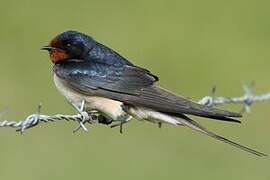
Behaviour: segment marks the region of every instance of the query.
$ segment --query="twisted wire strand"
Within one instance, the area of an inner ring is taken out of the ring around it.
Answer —
[[[206,96],[202,98],[202,99],[197,102],[200,104],[202,104],[210,107],[219,105],[228,104],[242,104],[244,107],[243,112],[251,112],[251,105],[258,102],[269,101],[270,99],[270,92],[258,95],[254,95],[250,86],[244,85],[243,87],[244,93],[242,96],[236,97],[224,97],[220,96],[220,97],[215,96],[215,89],[213,90],[212,95],[213,96]]]
[[[75,115],[67,115],[59,114],[51,116],[46,115],[32,114],[20,121],[11,121],[3,120],[5,121],[0,121],[0,127],[4,127],[17,128],[30,126],[35,125],[41,122],[46,122],[63,121],[61,120],[70,121],[74,121],[78,122],[82,121],[83,117],[79,114]]]
[[[22,133],[27,129],[30,128],[37,126],[39,123],[43,122],[48,123],[46,122],[65,121],[74,121],[79,123],[79,126],[72,132],[76,132],[81,128],[85,131],[87,131],[87,128],[83,125],[86,123],[92,124],[98,122],[98,118],[99,114],[95,111],[88,112],[84,111],[83,112],[84,105],[84,101],[83,101],[80,108],[79,108],[73,104],[72,104],[74,107],[79,113],[75,115],[68,115],[58,114],[50,116],[48,115],[44,115],[40,114],[41,109],[41,105],[38,106],[38,113],[29,115],[25,119],[18,121],[11,121],[3,120],[5,121],[0,121],[0,128],[2,127],[15,128]]]

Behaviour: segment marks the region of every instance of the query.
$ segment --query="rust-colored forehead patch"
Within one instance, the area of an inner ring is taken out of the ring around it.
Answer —
[[[60,41],[56,38],[54,38],[50,41],[49,45],[50,43],[50,46],[55,47],[58,45],[59,45]]]
[[[60,46],[58,45],[61,45],[61,41],[60,41],[56,38],[55,38],[51,40],[49,44],[51,47],[55,47],[48,53],[50,54],[50,58],[53,63],[55,63],[59,61],[65,60],[69,58],[69,55],[63,50],[59,48],[56,48]]]

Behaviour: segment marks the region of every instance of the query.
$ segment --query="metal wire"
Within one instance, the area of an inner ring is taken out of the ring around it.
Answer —
[[[252,89],[251,86],[245,85],[243,86],[244,94],[244,95],[237,97],[219,97],[215,96],[215,89],[213,90],[212,95],[213,96],[207,96],[198,101],[199,104],[202,104],[208,106],[215,106],[225,104],[242,104],[244,107],[243,112],[250,112],[251,110],[251,105],[257,102],[268,101],[270,100],[270,93],[261,94],[259,95],[255,95],[252,93]]]
[[[4,127],[15,128],[22,133],[27,129],[37,126],[39,123],[43,122],[48,123],[46,122],[65,121],[74,121],[79,123],[79,126],[72,132],[76,132],[81,128],[83,128],[83,130],[87,131],[87,128],[83,125],[86,123],[92,124],[98,122],[98,118],[99,114],[95,111],[88,112],[84,111],[83,112],[84,102],[83,100],[81,107],[82,108],[76,108],[76,109],[79,113],[75,115],[68,115],[58,114],[50,116],[48,115],[44,115],[40,114],[41,106],[40,104],[38,107],[38,113],[29,115],[29,116],[22,120],[18,121],[11,121],[3,120],[5,121],[0,121],[0,127]]]

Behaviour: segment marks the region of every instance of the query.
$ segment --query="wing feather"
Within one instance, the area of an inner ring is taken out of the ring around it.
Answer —
[[[239,122],[238,120],[231,119],[230,117],[241,117],[240,114],[208,107],[186,99],[180,96],[174,94],[153,84],[159,79],[147,70],[136,66],[126,65],[118,67],[101,63],[81,62],[74,62],[70,61],[68,62],[55,65],[54,70],[57,76],[65,80],[70,87],[85,94],[101,96],[120,101],[133,106],[139,106],[151,108],[161,112],[175,114],[188,114],[221,120]]]

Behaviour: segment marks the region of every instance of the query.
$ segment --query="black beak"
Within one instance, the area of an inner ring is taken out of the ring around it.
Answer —
[[[54,48],[48,45],[46,46],[41,47],[40,51],[41,50],[45,50],[50,51],[54,49]]]

